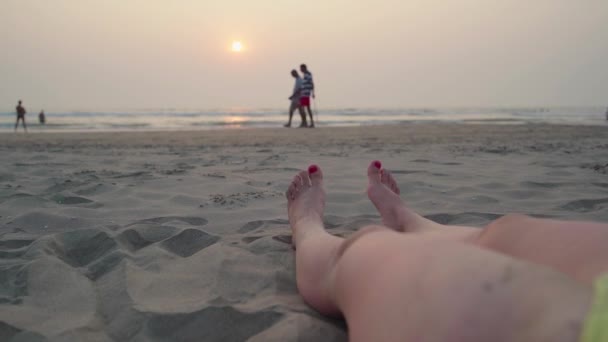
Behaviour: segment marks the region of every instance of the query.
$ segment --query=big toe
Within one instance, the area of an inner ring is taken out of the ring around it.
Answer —
[[[312,184],[312,186],[321,186],[323,178],[323,174],[319,166],[315,164],[309,166],[308,171],[309,176]]]
[[[381,172],[382,164],[380,161],[376,160],[371,162],[369,166],[367,171],[370,184],[375,184],[380,183],[381,179]]]

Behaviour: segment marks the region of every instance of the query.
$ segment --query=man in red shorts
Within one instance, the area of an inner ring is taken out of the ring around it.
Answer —
[[[302,84],[302,88],[300,100],[300,104],[306,113],[306,110],[309,114],[311,125],[310,123],[309,128],[313,128],[315,127],[314,123],[312,110],[310,104],[311,103],[310,99],[311,95],[314,99],[315,96],[314,91],[314,84],[312,75],[305,64],[301,64],[300,69],[303,74],[302,80],[303,80]]]

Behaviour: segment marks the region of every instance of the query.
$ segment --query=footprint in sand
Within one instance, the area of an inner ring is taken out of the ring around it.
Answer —
[[[127,226],[129,226],[141,223],[146,223],[165,224],[173,221],[177,221],[189,224],[195,226],[205,226],[208,222],[205,218],[195,217],[171,216],[166,216],[164,217],[159,217],[146,219],[137,221]]]
[[[163,314],[149,313],[150,318],[146,325],[149,335],[154,336],[160,340],[177,341],[243,341],[269,328],[282,318],[284,314],[272,309],[259,311],[250,313],[237,310],[230,306],[212,306],[190,313]],[[219,329],[217,324],[225,324],[226,321],[231,323]],[[238,327],[237,330],[231,327]]]
[[[64,233],[56,234],[55,239],[59,244],[53,244],[54,248],[52,248],[54,254],[68,264],[77,267],[85,266],[95,261],[104,255],[119,247],[114,238],[104,231],[96,229],[84,229]]]
[[[254,221],[248,222],[237,231],[240,233],[247,233],[255,230],[265,225],[266,221],[260,220],[256,221]]]
[[[249,244],[260,239],[261,238],[265,237],[263,236],[248,236],[241,239],[244,243]]]
[[[163,248],[182,257],[188,257],[195,254],[201,250],[214,244],[220,239],[219,237],[212,235],[200,230],[194,229],[186,229],[174,236],[164,241],[160,244]]]
[[[53,201],[54,201],[59,204],[66,205],[76,205],[94,203],[94,201],[88,199],[83,197],[75,196],[71,196],[67,195],[57,194],[52,197]]]

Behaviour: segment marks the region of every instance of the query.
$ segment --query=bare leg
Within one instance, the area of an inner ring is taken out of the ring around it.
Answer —
[[[548,266],[565,273],[583,282],[590,284],[601,274],[608,272],[608,226],[605,224],[586,222],[562,221],[534,218],[523,215],[506,215],[488,225],[474,243],[482,247],[540,264]]]
[[[27,129],[26,124],[25,117],[22,118],[23,121],[22,121],[25,132],[27,133]]]
[[[369,180],[367,192],[369,198],[375,206],[380,214],[384,225],[397,231],[403,232],[434,233],[442,234],[446,237],[462,240],[471,240],[477,237],[481,232],[480,228],[456,226],[448,226],[439,224],[425,218],[408,208],[400,197],[400,191],[396,182],[389,170],[383,169],[380,161],[373,161],[368,167],[367,171]]]
[[[310,106],[306,106],[306,110],[307,110],[309,115],[311,124],[310,123],[309,128],[314,128],[315,126],[313,116],[313,114]]]
[[[17,130],[20,118],[18,117],[16,120],[15,126],[14,129],[15,133]]]
[[[384,225],[400,232],[420,232],[429,234],[440,235],[444,238],[470,243],[520,259],[550,267],[565,273],[579,280],[589,284],[598,276],[608,271],[608,234],[608,226],[604,224],[581,222],[573,222],[531,218],[523,215],[507,215],[491,223],[484,229],[470,227],[442,225],[426,219],[407,208],[399,196],[400,191],[390,172],[381,168],[380,161],[373,161],[368,168],[368,176],[369,180],[368,195],[380,213]]]
[[[285,127],[291,127],[292,120],[293,114],[295,110],[297,107],[294,102],[293,99],[290,105],[289,112],[289,116],[288,123],[283,126]]]
[[[576,341],[580,333],[580,325],[590,303],[590,291],[584,286],[556,272],[526,263],[464,243],[440,238],[434,234],[401,234],[382,227],[369,227],[347,240],[327,234],[322,225],[325,195],[322,185],[322,172],[314,165],[296,175],[287,193],[289,221],[292,227],[296,246],[296,273],[298,289],[306,302],[323,314],[343,313],[348,323],[350,338],[354,341],[390,341],[394,340],[459,341]]]
[[[592,290],[564,275],[541,266],[530,264],[466,244],[421,234],[403,234],[384,230],[363,235],[353,242],[335,264],[330,290],[338,308],[342,311],[348,323],[351,341],[567,341],[577,341],[580,335],[582,323],[590,304]]]
[[[317,166],[311,165],[308,171],[303,171],[295,176],[286,194],[288,201],[288,211],[289,221],[292,228],[292,238],[296,251],[296,280],[299,292],[307,303],[323,314],[336,315],[340,312],[333,301],[329,299],[329,279],[338,251],[343,239],[329,234],[324,229],[322,219],[325,203],[325,194],[322,182],[322,172]]]
[[[381,161],[373,161],[368,167],[368,176],[369,182],[367,190],[368,196],[379,212],[381,216],[383,224],[388,227],[397,231],[404,232],[421,232],[442,229],[441,225],[424,218],[408,208],[399,196],[400,192],[398,185],[388,170],[382,169]]]
[[[298,127],[303,128],[309,127],[308,126],[306,116],[305,111],[304,113],[304,108],[301,106],[298,107],[298,108],[301,118],[301,125]]]

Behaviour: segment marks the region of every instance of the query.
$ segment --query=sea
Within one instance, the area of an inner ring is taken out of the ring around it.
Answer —
[[[194,109],[162,108],[156,109],[98,111],[94,110],[83,110],[45,111],[46,125],[39,125],[37,112],[26,114],[26,122],[31,132],[77,132],[100,131],[165,131],[235,129],[273,127],[282,127],[287,121],[288,115],[286,109],[254,108],[235,108],[206,110]],[[502,107],[492,108],[479,108],[315,108],[315,120],[318,127],[338,126],[392,125],[426,123],[495,124],[514,125],[543,123],[569,125],[608,125],[606,107]],[[0,132],[13,132],[16,117],[15,112],[0,112]],[[294,113],[292,126],[296,127],[301,123],[298,112]]]

